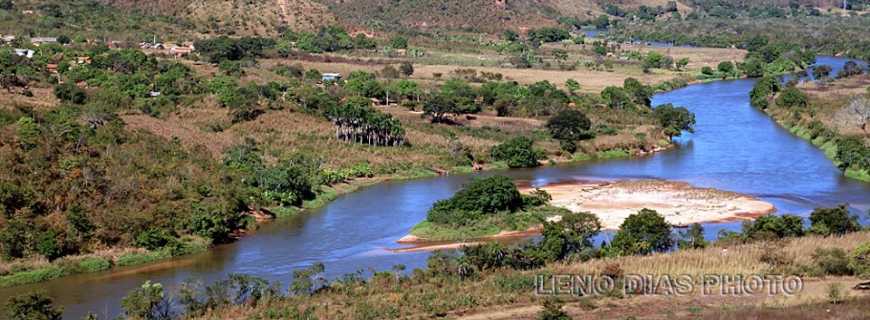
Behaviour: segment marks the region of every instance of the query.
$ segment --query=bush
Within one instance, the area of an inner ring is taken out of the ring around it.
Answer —
[[[870,242],[865,242],[854,249],[851,253],[849,257],[849,267],[855,275],[862,277],[870,276]]]
[[[524,201],[518,190],[510,178],[502,176],[494,176],[492,177],[475,179],[455,194],[452,198],[436,202],[426,216],[428,221],[438,224],[463,225],[475,221],[485,214],[490,214],[502,211],[515,211],[522,207]]]
[[[562,305],[561,303],[551,299],[546,299],[543,303],[543,308],[538,314],[538,320],[569,320],[572,318],[566,314],[562,309]]]
[[[615,251],[615,255],[634,255],[639,254],[643,255],[658,252],[665,251],[671,248],[673,243],[671,237],[671,225],[665,221],[664,217],[653,210],[647,209],[642,209],[636,214],[632,214],[623,222],[610,245]]]
[[[592,136],[589,131],[591,127],[592,123],[580,110],[568,109],[558,113],[549,119],[546,126],[554,139],[568,141],[578,140],[591,138]]]
[[[806,95],[797,88],[793,86],[789,86],[781,92],[778,96],[776,100],[777,105],[790,108],[806,108],[808,103]]]
[[[814,233],[827,236],[830,235],[841,235],[852,232],[859,231],[861,227],[855,216],[850,216],[847,208],[844,204],[834,208],[818,208],[813,211],[810,216],[811,223],[811,227],[810,231]]]
[[[840,248],[817,248],[812,257],[813,261],[822,273],[826,275],[834,275],[836,276],[851,275],[852,271],[849,266],[849,259],[846,252]]]
[[[497,161],[505,161],[510,168],[520,168],[535,167],[540,165],[539,160],[544,158],[540,151],[533,149],[534,142],[529,138],[521,136],[507,141],[492,148],[491,153],[492,158]]]
[[[161,228],[151,228],[137,234],[135,245],[150,250],[155,250],[160,249],[177,241],[172,232]]]
[[[87,98],[86,93],[79,87],[72,83],[65,83],[54,86],[54,96],[63,102],[67,102],[75,104],[81,104],[85,102]]]
[[[799,237],[804,235],[803,225],[803,221],[800,217],[792,215],[786,215],[780,216],[769,215],[760,217],[754,221],[744,223],[743,228],[743,235],[746,239],[759,240],[763,240],[776,239],[788,237]]]
[[[11,298],[6,305],[8,319],[17,320],[62,320],[62,311],[54,307],[52,299],[41,293],[30,293]]]

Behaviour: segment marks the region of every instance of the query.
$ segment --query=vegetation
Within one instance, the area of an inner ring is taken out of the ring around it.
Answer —
[[[609,245],[603,249],[608,256],[632,255],[642,255],[669,250],[673,244],[671,237],[671,225],[665,221],[664,217],[653,210],[644,209],[635,214],[630,215],[625,220]]]
[[[526,137],[520,136],[493,147],[491,153],[492,158],[497,161],[503,161],[511,168],[535,167],[540,165],[539,160],[544,158],[541,151],[537,150],[533,147],[534,141]]]

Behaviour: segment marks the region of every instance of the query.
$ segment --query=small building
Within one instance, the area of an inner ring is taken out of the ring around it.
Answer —
[[[183,46],[174,46],[170,48],[169,53],[177,57],[183,57],[189,55],[195,50],[191,47]]]
[[[158,97],[162,95],[162,93],[158,91],[150,91],[149,93],[149,97]]]
[[[23,57],[25,57],[29,59],[33,57],[35,53],[35,51],[34,50],[26,49],[14,49],[14,53],[18,56]]]
[[[341,80],[342,76],[340,73],[323,73],[322,76],[322,82],[337,82]]]
[[[31,39],[31,43],[36,46],[39,46],[45,44],[49,44],[58,43],[58,42],[57,38],[53,37],[34,37],[32,38]]]
[[[81,56],[76,58],[76,64],[82,65],[85,64],[91,64],[92,60],[91,57],[87,56]]]
[[[16,36],[12,35],[3,35],[0,39],[2,42],[9,43],[14,41],[17,39]]]

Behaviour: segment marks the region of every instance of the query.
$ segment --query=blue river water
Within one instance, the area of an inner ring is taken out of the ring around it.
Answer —
[[[293,270],[321,261],[325,264],[327,277],[335,277],[360,270],[389,270],[393,265],[404,264],[410,269],[424,267],[429,253],[394,254],[385,249],[398,247],[395,241],[408,233],[411,227],[422,220],[433,202],[449,197],[473,176],[462,175],[416,180],[381,183],[340,197],[325,207],[295,218],[274,221],[234,243],[217,247],[208,252],[153,265],[109,272],[72,276],[38,284],[0,289],[0,299],[31,290],[43,290],[65,309],[65,316],[75,319],[90,311],[104,318],[118,315],[121,297],[146,280],[162,283],[171,290],[187,279],[194,279],[207,283],[221,279],[232,273],[245,273],[284,283],[289,283]],[[791,213],[806,216],[813,208],[848,203],[852,212],[864,214],[870,210],[870,184],[845,178],[824,154],[809,143],[789,133],[764,114],[749,105],[748,94],[755,80],[733,80],[698,84],[654,96],[653,105],[668,103],[686,107],[697,115],[696,131],[677,138],[677,148],[643,158],[595,162],[521,170],[481,173],[480,175],[503,174],[538,185],[569,179],[613,179],[646,178],[684,181],[700,187],[710,187],[752,195],[774,204],[778,214]],[[739,230],[739,223],[711,223],[705,225],[706,237],[713,238],[722,229]],[[832,65],[836,73],[846,60],[820,56],[818,63]]]

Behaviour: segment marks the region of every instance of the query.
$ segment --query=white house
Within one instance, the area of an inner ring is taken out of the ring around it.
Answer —
[[[29,59],[33,57],[35,53],[35,51],[34,50],[26,49],[14,49],[14,53],[18,56],[25,57]]]

